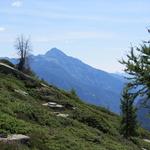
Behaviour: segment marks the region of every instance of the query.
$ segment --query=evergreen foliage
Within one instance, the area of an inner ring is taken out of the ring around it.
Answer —
[[[131,47],[131,51],[127,55],[127,60],[122,59],[122,60],[119,62],[125,66],[125,67],[124,71],[128,74],[131,76],[127,78],[131,81],[130,82],[129,85],[131,89],[135,89],[134,90],[138,97],[139,96],[147,96],[147,99],[150,98],[150,43],[148,42],[144,42],[138,47]]]
[[[122,96],[121,103],[122,118],[121,123],[121,135],[122,133],[125,138],[128,138],[132,136],[136,136],[137,134],[137,125],[136,116],[137,118],[136,113],[136,109],[133,104],[134,104],[134,102],[135,94],[130,92],[128,87],[126,86],[124,89]]]
[[[130,113],[132,113],[129,115],[133,115],[130,121],[132,121],[132,131],[131,133],[129,128],[128,130],[128,127],[126,120],[127,116],[123,116],[126,115],[127,115],[128,102],[133,103],[135,98],[140,96],[143,98],[144,96],[144,104],[149,108],[148,104],[150,97],[150,41],[146,42],[147,41],[143,41],[143,42],[140,46],[136,47],[131,47],[131,51],[125,56],[127,56],[127,60],[123,59],[119,62],[125,66],[125,67],[124,71],[129,75],[128,79],[129,79],[128,87],[129,89],[124,91],[123,98],[121,106],[122,111],[123,115],[122,122],[122,131],[125,130],[123,133],[124,135],[128,137],[128,133],[125,132],[129,131],[130,135],[134,134],[136,128],[136,124],[135,120],[136,116],[135,117],[135,112],[134,108],[130,107],[133,109]],[[134,93],[134,99],[128,92],[128,90],[135,92]],[[150,30],[147,31],[150,33]],[[131,106],[133,105],[132,103]]]

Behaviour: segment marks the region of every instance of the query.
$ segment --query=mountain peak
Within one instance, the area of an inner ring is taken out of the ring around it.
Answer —
[[[60,50],[56,48],[53,48],[47,52],[46,53],[45,55],[48,56],[65,56],[65,53],[64,53]]]

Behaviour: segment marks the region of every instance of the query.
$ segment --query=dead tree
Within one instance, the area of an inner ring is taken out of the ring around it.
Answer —
[[[17,37],[15,45],[15,49],[16,48],[19,59],[19,62],[17,66],[18,70],[23,71],[28,70],[29,68],[29,57],[30,53],[32,50],[31,51],[31,46],[30,39],[28,38],[26,39],[22,34],[21,36]]]

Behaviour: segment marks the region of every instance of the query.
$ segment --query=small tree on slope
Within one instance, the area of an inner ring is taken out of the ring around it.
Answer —
[[[131,136],[136,136],[137,134],[136,130],[137,130],[136,112],[136,107],[135,109],[134,104],[135,95],[134,93],[130,93],[129,91],[129,87],[127,86],[126,86],[123,91],[121,102],[122,119],[121,122],[121,129],[120,131],[122,135],[126,138],[133,137]]]

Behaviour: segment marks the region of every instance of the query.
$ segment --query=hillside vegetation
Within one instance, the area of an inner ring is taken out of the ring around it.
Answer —
[[[119,127],[120,117],[110,112],[103,108],[90,105],[86,104],[79,99],[76,95],[66,92],[55,87],[42,82],[34,77],[30,77],[12,68],[2,64],[0,64],[0,133],[7,134],[7,135],[14,134],[21,134],[29,136],[30,140],[26,143],[15,143],[8,144],[1,142],[0,144],[1,150],[140,150],[143,148],[150,150],[150,145],[142,140],[145,139],[150,139],[150,133],[142,129],[139,129],[139,138],[133,138],[129,140],[124,139],[119,133]],[[52,108],[42,105],[48,102],[54,102],[64,107],[60,109]],[[58,113],[64,114],[68,114],[70,116],[66,117],[58,116]]]

